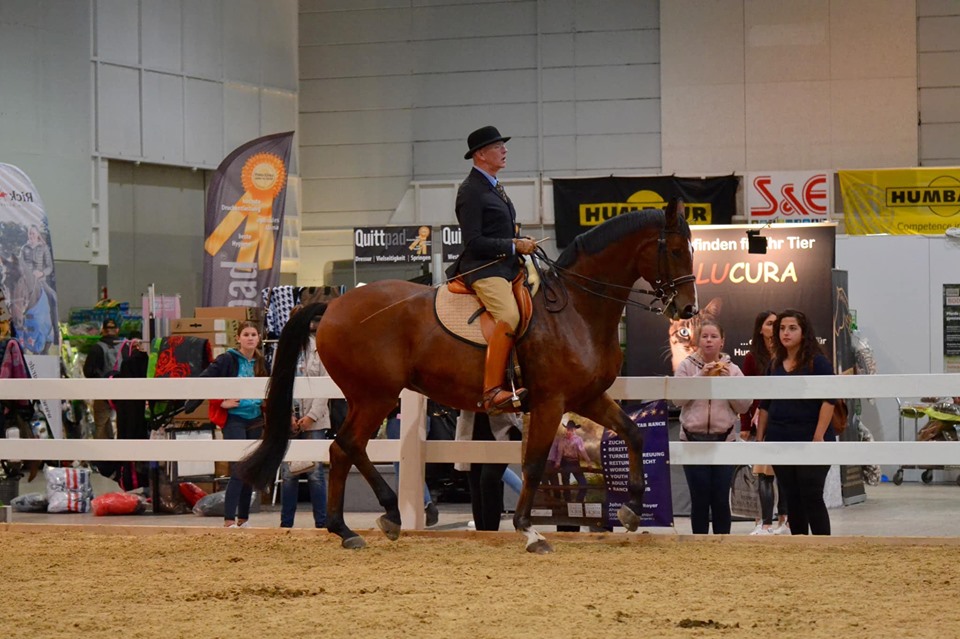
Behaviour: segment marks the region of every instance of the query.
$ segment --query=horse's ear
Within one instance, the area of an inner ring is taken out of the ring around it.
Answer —
[[[684,215],[684,208],[683,199],[674,196],[669,202],[665,211],[665,218],[666,228],[673,228],[679,225],[679,219],[682,219]]]

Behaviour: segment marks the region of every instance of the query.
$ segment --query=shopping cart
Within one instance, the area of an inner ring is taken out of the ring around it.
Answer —
[[[949,402],[938,402],[927,397],[915,402],[910,402],[898,397],[898,424],[900,441],[958,441],[958,431],[960,431],[960,406]],[[901,485],[903,481],[903,470],[908,469],[922,469],[921,482],[929,485],[933,480],[933,470],[952,470],[960,468],[955,466],[924,465],[920,466],[902,465],[894,474],[892,480],[895,485]],[[960,485],[960,475],[955,481]],[[908,431],[912,425],[912,432]]]
[[[219,479],[216,475],[216,466],[214,462],[186,462],[168,461],[166,462],[149,462],[149,472],[150,492],[154,513],[160,512],[177,514],[188,511],[187,505],[180,499],[179,492],[180,481],[205,482],[215,486]],[[184,402],[178,401],[159,402],[151,408],[148,420],[151,432],[151,438],[177,440],[211,440],[216,438],[216,426],[204,419],[190,420],[176,419],[185,412]]]

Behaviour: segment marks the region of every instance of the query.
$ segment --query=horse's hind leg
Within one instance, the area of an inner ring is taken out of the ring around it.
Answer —
[[[361,449],[355,462],[358,469],[370,485],[380,505],[384,508],[385,514],[377,519],[377,527],[393,542],[399,538],[401,527],[401,517],[398,505],[398,499],[396,493],[377,470],[363,449]]]
[[[366,398],[362,401],[351,401],[347,417],[330,449],[330,459],[331,463],[328,492],[328,530],[341,537],[343,548],[361,548],[365,546],[364,540],[346,525],[343,515],[345,484],[351,466],[356,465],[373,489],[379,501],[387,512],[386,517],[395,520],[398,532],[400,519],[396,495],[392,489],[376,470],[366,454],[365,448],[371,437],[394,405],[395,401],[378,402]]]
[[[635,531],[639,526],[645,484],[642,465],[643,443],[643,435],[641,430],[619,406],[606,393],[577,411],[577,413],[613,430],[622,438],[627,445],[629,459],[628,502],[619,509],[617,515],[622,525],[629,531]]]
[[[346,525],[343,515],[344,497],[346,478],[352,465],[351,461],[347,454],[341,447],[336,440],[330,445],[330,469],[328,486],[327,515],[327,530],[341,537],[341,543],[344,548],[358,549],[366,546],[363,538],[353,531]],[[345,421],[344,426],[350,423]]]

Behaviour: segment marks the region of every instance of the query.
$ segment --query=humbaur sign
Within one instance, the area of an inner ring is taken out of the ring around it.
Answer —
[[[205,222],[203,306],[258,306],[257,294],[261,289],[277,285],[279,278],[280,253],[277,249],[281,241],[289,160],[293,133],[289,132],[263,137],[241,146],[225,159],[214,174],[207,196]]]

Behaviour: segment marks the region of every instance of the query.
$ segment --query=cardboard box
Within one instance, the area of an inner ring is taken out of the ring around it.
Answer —
[[[207,399],[193,411],[180,413],[174,417],[175,420],[180,421],[194,421],[205,422],[209,421],[209,401]]]
[[[172,320],[170,326],[171,333],[176,334],[201,333],[225,333],[228,335],[237,335],[240,321],[220,318],[182,318]]]
[[[213,318],[230,319],[240,321],[260,321],[260,311],[258,307],[239,307],[197,307],[194,314],[196,318]]]
[[[211,347],[215,348],[219,347],[228,348],[235,346],[235,336],[224,333],[173,333],[171,334],[210,340]]]

